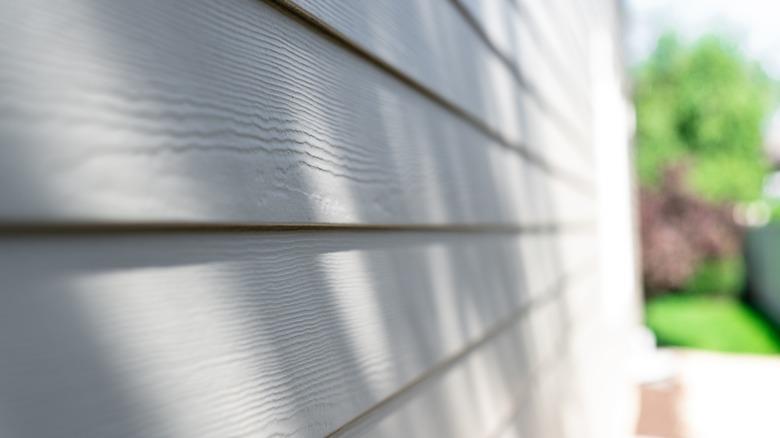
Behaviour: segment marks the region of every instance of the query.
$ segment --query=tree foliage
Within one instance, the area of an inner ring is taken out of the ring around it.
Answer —
[[[661,185],[655,190],[640,190],[640,206],[642,265],[643,281],[647,297],[673,291],[685,290],[690,292],[734,295],[740,291],[744,277],[740,257],[742,235],[740,228],[734,223],[728,206],[705,201],[689,191],[683,180],[688,175],[683,164],[665,168]]]
[[[672,34],[662,37],[650,58],[635,73],[635,102],[637,113],[637,162],[640,179],[645,186],[658,186],[665,166],[682,160],[689,161],[688,183],[695,191],[706,198],[719,201],[751,200],[759,196],[764,175],[769,166],[762,152],[762,124],[772,104],[772,84],[757,64],[746,60],[734,45],[714,36],[704,37],[692,45],[684,45]]]

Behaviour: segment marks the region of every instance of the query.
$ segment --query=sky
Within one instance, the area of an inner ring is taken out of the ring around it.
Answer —
[[[627,59],[633,65],[647,56],[652,50],[658,37],[667,29],[675,30],[684,40],[693,40],[704,34],[715,33],[727,36],[737,42],[747,56],[760,62],[771,76],[780,79],[780,0],[624,0],[628,16]]]

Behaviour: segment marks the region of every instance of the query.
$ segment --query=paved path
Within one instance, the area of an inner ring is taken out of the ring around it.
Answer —
[[[733,355],[682,350],[672,350],[675,360],[676,376],[672,381],[642,386],[642,408],[637,432],[642,436],[700,438],[773,438],[780,437],[780,357]]]

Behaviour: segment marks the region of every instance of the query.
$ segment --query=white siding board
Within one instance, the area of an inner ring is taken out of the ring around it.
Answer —
[[[95,0],[74,5],[44,0],[1,5],[0,50],[4,60],[0,85],[0,132],[1,154],[0,215],[1,220],[153,222],[306,223],[358,223],[365,224],[530,223],[540,221],[583,220],[549,213],[580,194],[559,194],[556,171],[546,173],[396,78],[264,2],[234,0],[225,2],[181,1],[119,3]],[[542,151],[556,166],[569,167],[586,182],[569,184],[587,192],[589,165],[559,144],[540,144]],[[529,208],[532,197],[545,200]],[[590,203],[587,193],[579,203]]]
[[[556,315],[559,323],[554,328],[548,325],[549,315],[540,320],[537,315],[561,312],[561,301],[575,289],[587,288],[588,284],[577,281],[584,272],[578,272],[571,280],[540,301],[528,313],[435,377],[409,390],[402,403],[389,404],[384,412],[373,413],[373,417],[344,432],[342,436],[409,437],[445,436],[450,437],[479,437],[494,436],[507,427],[514,417],[521,415],[523,410],[535,408],[531,400],[552,397],[541,392],[551,392],[548,373],[561,378],[561,362],[565,360],[568,343],[567,325],[563,314]],[[556,411],[551,405],[545,415],[556,417]],[[530,436],[548,436],[542,433]],[[541,416],[541,411],[534,414]],[[544,330],[544,336],[539,335]]]
[[[320,436],[338,428],[480,338],[496,324],[551,291],[573,265],[584,266],[592,250],[579,235],[514,236],[497,234],[332,232],[245,234],[146,234],[3,238],[0,271],[5,284],[0,295],[0,390],[4,437],[83,436]],[[542,256],[559,248],[569,249],[565,254]],[[543,275],[548,283],[527,281]]]
[[[533,27],[533,38],[540,50],[545,53],[554,64],[554,69],[559,77],[567,79],[570,83],[586,90],[591,86],[588,74],[589,55],[587,50],[588,40],[587,33],[575,37],[572,33],[571,25],[582,27],[585,23],[583,19],[576,23],[568,22],[564,15],[575,7],[570,0],[563,0],[568,4],[563,4],[559,2],[538,2],[528,1],[518,2],[517,11],[525,25]],[[589,99],[589,95],[585,93],[584,98]]]
[[[625,353],[629,336],[628,299],[603,284],[610,272],[602,255],[612,247],[603,234],[604,199],[595,184],[594,141],[591,64],[617,55],[591,59],[594,35],[605,34],[617,48],[616,2],[607,0],[588,8],[578,0],[317,1],[313,0],[140,0],[136,2],[31,0],[0,3],[0,286],[0,437],[189,437],[322,436],[331,432],[351,436],[621,437],[614,425],[625,420],[629,393]]]
[[[526,385],[530,386],[532,373],[527,363],[527,356],[533,354],[524,347],[521,325],[516,324],[448,369],[441,375],[413,388],[407,400],[397,406],[389,405],[390,411],[378,413],[376,424],[364,424],[345,432],[343,436],[402,437],[430,437],[434,436],[459,437],[483,437],[498,426],[511,411],[514,404],[523,396]]]
[[[524,141],[523,114],[526,97],[520,85],[476,34],[471,32],[466,21],[448,1],[418,2],[407,0],[396,1],[388,0],[369,2],[358,0],[337,1],[289,0],[280,2],[303,11],[333,29],[350,42],[375,56],[460,108],[511,142],[520,144]]]
[[[488,39],[490,44],[496,49],[517,69],[520,58],[518,56],[521,52],[520,45],[521,23],[516,13],[516,6],[512,5],[511,1],[453,0],[447,0],[462,7],[478,27],[480,32]]]
[[[587,126],[572,111],[572,100],[568,97],[561,99],[558,83],[547,84],[553,79],[534,72],[542,66],[531,60],[521,62],[518,71],[542,83],[545,92],[535,97],[526,89],[512,71],[477,34],[450,1],[416,2],[411,0],[368,2],[357,0],[339,1],[287,0],[281,2],[301,11],[333,30],[351,43],[371,54],[473,116],[513,144],[524,143],[529,150],[564,168],[572,168],[568,162],[561,158],[561,154],[576,152],[583,145],[558,145],[559,154],[550,152],[546,145],[527,138],[538,129],[528,120],[529,105],[542,103],[546,117],[550,117],[557,128],[571,130],[570,136],[576,140],[587,141]],[[491,5],[503,2],[484,2]]]
[[[616,5],[612,3],[595,2],[585,5],[579,0],[552,0],[548,5],[550,21],[558,24],[561,33],[565,33],[567,38],[563,44],[572,48],[587,59],[588,57],[588,41],[591,32],[594,27],[594,23],[590,22],[588,18],[589,11],[595,12],[599,15],[609,15],[613,14]]]
[[[562,296],[530,315],[523,330],[523,334],[528,341],[526,348],[534,352],[526,366],[536,371],[527,376],[523,393],[499,426],[484,436],[502,438],[546,437],[623,436],[593,426],[602,420],[590,415],[596,413],[609,416],[616,398],[608,392],[616,386],[610,374],[621,368],[623,364],[610,365],[610,360],[619,360],[614,348],[615,344],[607,340],[611,335],[604,328],[600,320],[586,310],[579,312],[581,317],[571,319],[569,304],[572,296],[585,296],[593,300],[598,295],[597,276],[592,274],[575,277],[570,285],[564,288]],[[600,330],[594,338],[594,328]]]
[[[560,39],[560,35],[552,34],[538,35],[540,28],[548,31],[548,23],[536,23],[542,19],[534,15],[520,13],[517,6],[511,5],[508,0],[489,1],[473,0],[451,0],[463,5],[465,12],[471,16],[489,41],[507,62],[515,69],[538,97],[537,104],[543,106],[543,112],[552,118],[555,129],[563,130],[574,144],[570,146],[575,151],[589,148],[589,101],[586,94],[588,83],[587,78],[583,77],[583,67],[570,62],[579,54],[567,54],[562,57],[556,50],[558,45],[549,43],[551,39]],[[524,4],[524,11],[528,7]],[[535,143],[529,139],[529,143]]]

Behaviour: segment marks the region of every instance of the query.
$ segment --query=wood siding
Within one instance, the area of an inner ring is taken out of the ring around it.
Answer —
[[[622,339],[607,322],[602,303],[613,297],[602,287],[605,201],[599,179],[598,114],[591,44],[595,30],[606,33],[618,54],[619,11],[614,1],[438,0],[429,1],[201,0],[77,1],[29,0],[0,3],[0,292],[0,435],[11,437],[72,437],[441,436],[598,436],[607,429],[592,402],[597,386],[615,388],[598,403],[624,403],[625,381],[599,372],[608,359],[619,365]],[[617,54],[603,67],[621,76]]]

